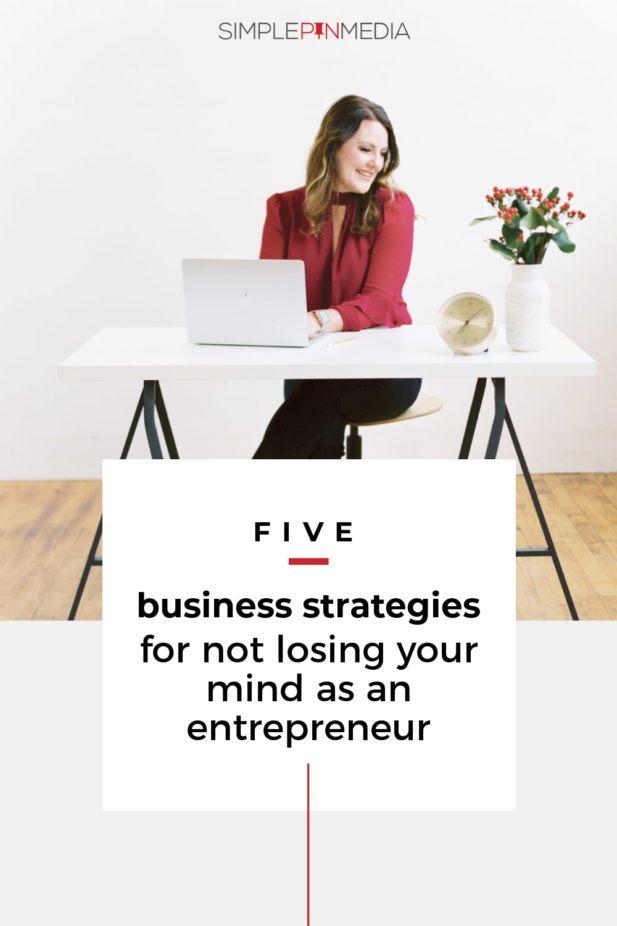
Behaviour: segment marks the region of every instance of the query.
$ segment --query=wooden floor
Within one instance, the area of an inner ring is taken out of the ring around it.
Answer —
[[[101,483],[88,481],[47,481],[43,482],[0,482],[0,620],[64,620],[68,617],[73,596],[100,516],[101,502]],[[78,616],[79,620],[101,620],[101,568],[92,571]]]
[[[555,474],[534,476],[534,482],[581,620],[617,620],[617,473],[605,474]],[[517,617],[522,620],[551,620],[568,619],[569,615],[552,563],[548,558],[519,558],[517,562]],[[517,479],[517,546],[543,546],[543,536],[522,478]]]
[[[66,620],[72,599],[100,514],[100,482],[0,482],[0,620]],[[543,475],[534,478],[581,620],[617,620],[617,473],[609,474]],[[569,615],[550,559],[519,558],[517,562],[517,615],[520,620],[569,620]],[[518,479],[517,546],[543,546],[543,538],[522,479]],[[101,568],[93,568],[77,619],[98,621],[101,617]]]

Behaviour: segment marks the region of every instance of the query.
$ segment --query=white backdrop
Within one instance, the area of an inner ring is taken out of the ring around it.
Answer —
[[[0,199],[2,203],[0,301],[2,317],[0,478],[86,478],[100,475],[100,458],[117,456],[137,397],[133,386],[57,382],[56,364],[103,325],[182,325],[183,313],[179,263],[185,256],[256,257],[267,195],[302,184],[306,155],[324,110],[343,93],[361,93],[385,105],[395,125],[403,159],[396,179],[417,205],[416,244],[406,295],[415,321],[430,322],[442,301],[457,290],[483,291],[502,315],[509,265],[484,245],[485,227],[469,227],[470,218],[485,213],[484,194],[494,185],[560,185],[590,217],[572,232],[578,248],[572,256],[550,251],[545,264],[556,323],[600,362],[596,379],[513,382],[508,399],[534,471],[614,470],[617,459],[614,293],[616,289],[612,205],[615,195],[613,97],[617,14],[599,0],[520,0],[514,8],[485,0],[438,0],[430,4],[341,2],[327,15],[330,20],[406,21],[412,41],[220,41],[216,25],[223,20],[295,20],[325,18],[325,11],[287,3],[208,3],[198,0],[4,0],[1,8]],[[181,454],[188,457],[248,457],[281,395],[281,383],[254,384],[170,384],[165,390]],[[366,439],[366,456],[454,456],[458,447],[472,383],[426,381],[426,390],[440,394],[447,403],[443,413],[412,425],[373,429]]]

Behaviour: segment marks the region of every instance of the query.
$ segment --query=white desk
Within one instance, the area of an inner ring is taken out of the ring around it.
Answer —
[[[505,378],[520,377],[591,376],[597,371],[595,361],[553,326],[548,347],[537,353],[512,352],[507,346],[502,329],[489,352],[472,356],[456,356],[441,342],[434,325],[414,325],[393,329],[374,328],[355,334],[348,332],[306,348],[199,346],[188,344],[185,328],[104,328],[60,364],[59,373],[61,380],[96,381],[136,381],[144,383],[121,456],[127,457],[142,411],[151,455],[157,460],[163,457],[156,421],[157,413],[170,458],[179,457],[160,387],[159,380],[228,380],[449,377],[475,379],[476,387],[458,457],[468,458],[488,379],[492,380],[495,397],[494,415],[485,457],[495,458],[504,426],[509,430],[546,542],[546,547],[517,550],[517,556],[551,556],[573,620],[579,619],[505,400]],[[96,553],[103,527],[99,522],[69,617],[74,620],[91,566],[102,564]],[[354,337],[337,346],[336,341]]]
[[[412,325],[394,329],[369,329],[358,333],[357,339],[333,348],[321,342],[305,348],[234,347],[188,344],[185,328],[106,328],[101,330],[60,364],[59,373],[61,380],[119,381],[176,380],[237,380],[349,378],[460,377],[470,378],[517,377],[592,376],[596,370],[595,361],[556,328],[552,328],[550,345],[540,352],[528,353],[514,352],[507,347],[502,329],[488,353],[472,356],[454,355],[442,341],[433,325]],[[337,336],[341,339],[355,336],[351,331]]]

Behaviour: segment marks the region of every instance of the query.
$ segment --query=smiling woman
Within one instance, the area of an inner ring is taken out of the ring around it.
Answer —
[[[360,194],[366,193],[377,174],[382,171],[388,154],[388,137],[386,129],[378,122],[369,120],[363,120],[356,134],[350,139],[341,145],[335,156],[336,171],[341,192],[352,192]]]
[[[302,260],[305,264],[309,335],[378,326],[395,327],[412,322],[402,295],[412,256],[414,209],[407,195],[392,188],[389,178],[399,163],[398,147],[390,120],[382,107],[360,96],[346,96],[335,103],[326,113],[308,158],[306,186],[269,197],[260,258]],[[420,379],[378,380],[322,380],[285,382],[285,401],[271,421],[254,458],[340,458],[343,454],[343,438],[346,425],[353,420],[384,420],[398,416],[413,404],[420,390]]]

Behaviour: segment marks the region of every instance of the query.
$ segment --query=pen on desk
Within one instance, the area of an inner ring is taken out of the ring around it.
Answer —
[[[327,346],[330,348],[339,346],[340,345],[349,343],[358,340],[358,335],[353,337],[347,338],[329,342]]]

